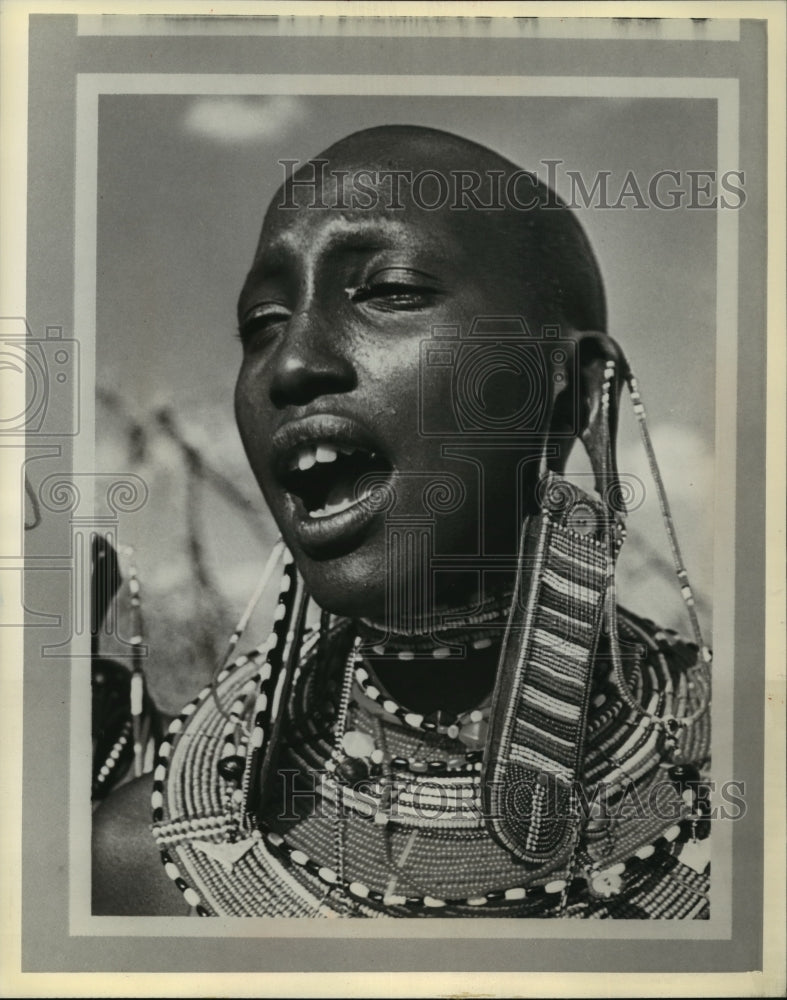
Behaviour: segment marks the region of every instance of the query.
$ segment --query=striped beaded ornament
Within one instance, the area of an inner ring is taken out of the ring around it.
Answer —
[[[646,706],[636,700],[625,677],[621,655],[614,567],[624,536],[623,507],[614,454],[619,375],[614,359],[605,361],[600,400],[582,437],[589,456],[600,501],[549,470],[539,484],[540,515],[527,517],[522,531],[516,589],[500,656],[482,779],[484,802],[491,834],[516,857],[534,867],[549,865],[572,854],[580,831],[575,805],[575,785],[582,777],[589,690],[600,631],[606,626],[616,687],[626,705],[646,724],[637,750],[643,758],[656,751],[660,732],[666,733],[668,752],[676,749],[679,731],[693,725],[706,713],[709,704],[711,655],[703,641],[692,594],[648,429],[636,379],[624,361],[626,378],[657,491],[679,581],[698,648],[702,673],[698,677],[704,695],[692,714],[665,712],[661,699]]]

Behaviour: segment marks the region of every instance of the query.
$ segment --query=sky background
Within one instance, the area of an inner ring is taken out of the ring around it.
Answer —
[[[617,192],[630,169],[644,188],[657,170],[713,170],[716,159],[715,102],[695,100],[562,98],[214,97],[105,95],[100,98],[97,323],[97,446],[99,467],[105,471],[135,471],[149,482],[150,503],[129,521],[127,541],[137,546],[141,578],[149,598],[149,630],[159,637],[157,675],[165,688],[172,661],[200,657],[186,635],[194,627],[192,520],[198,520],[202,560],[225,604],[215,627],[239,615],[275,533],[243,455],[232,414],[232,392],[241,354],[235,331],[235,301],[253,253],[264,211],[283,177],[278,159],[307,159],[356,129],[387,123],[422,124],[453,131],[487,145],[546,180],[545,160],[558,159],[557,193],[570,195],[565,169],[579,170],[588,185],[599,170],[611,171],[610,192]],[[636,209],[578,211],[605,275],[610,333],[621,343],[638,375],[689,571],[702,598],[708,599],[712,585],[716,223],[713,211]],[[631,514],[620,574],[621,601],[636,611],[685,631],[685,619],[677,589],[665,571],[668,549],[633,417],[625,400],[619,445],[619,468],[642,478],[649,490],[643,507]],[[182,447],[152,417],[163,406],[173,414],[180,434],[222,480],[188,476]],[[164,700],[187,696],[203,665],[162,694]]]

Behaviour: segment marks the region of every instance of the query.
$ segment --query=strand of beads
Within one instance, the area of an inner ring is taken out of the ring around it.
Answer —
[[[355,680],[364,696],[381,707],[386,714],[396,718],[412,729],[426,733],[435,733],[446,736],[450,739],[458,739],[471,748],[482,746],[486,738],[489,707],[475,709],[457,716],[446,712],[438,711],[426,716],[420,713],[410,711],[382,692],[363,665],[356,665],[354,674]]]
[[[275,685],[281,673],[289,626],[295,601],[297,580],[293,557],[285,548],[282,557],[283,573],[271,633],[266,645],[265,681],[269,680]],[[269,724],[271,702],[265,690],[261,689],[256,696],[253,711],[253,721],[249,744],[249,766],[244,769],[241,792],[247,815],[253,815],[256,811],[261,791],[259,779],[265,751],[266,728]]]
[[[633,372],[629,370],[627,380],[633,407],[651,472],[656,488],[663,521],[669,541],[676,573],[682,597],[685,603],[702,664],[706,672],[706,680],[710,683],[709,669],[712,658],[711,652],[704,642],[696,610],[696,603],[684,564],[671,511],[649,431],[645,407],[641,397],[638,381]]]

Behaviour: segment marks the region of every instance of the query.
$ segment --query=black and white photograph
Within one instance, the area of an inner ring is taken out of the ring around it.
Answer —
[[[22,523],[4,548],[3,633],[24,636],[24,668],[17,671],[21,758],[20,973],[103,973],[101,995],[129,995],[112,977],[163,974],[164,995],[440,995],[487,986],[487,995],[608,995],[614,973],[631,995],[777,995],[785,961],[767,913],[783,914],[783,860],[772,857],[783,814],[783,681],[766,584],[766,510],[783,482],[783,451],[765,438],[779,375],[772,372],[776,235],[768,136],[768,63],[783,55],[784,14],[771,5],[675,4],[675,16],[600,16],[552,15],[548,5],[422,5],[423,10],[314,15],[263,4],[134,13],[107,5],[76,12],[31,12],[27,28],[25,189],[12,208],[27,250],[9,269],[24,285],[2,299],[3,455]],[[291,974],[321,974],[298,992]]]

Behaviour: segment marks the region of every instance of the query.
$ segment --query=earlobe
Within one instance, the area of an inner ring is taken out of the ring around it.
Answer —
[[[576,440],[581,440],[588,455],[595,479],[595,488],[600,494],[614,485],[617,479],[615,448],[620,393],[629,368],[622,350],[615,340],[605,333],[594,331],[573,331],[569,337],[576,345],[573,358],[569,358],[563,371],[562,388],[554,399],[545,455],[547,469],[563,475],[567,461]]]

